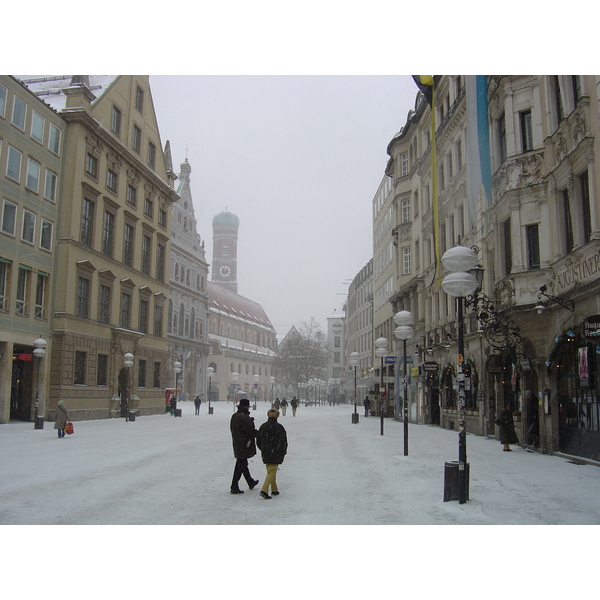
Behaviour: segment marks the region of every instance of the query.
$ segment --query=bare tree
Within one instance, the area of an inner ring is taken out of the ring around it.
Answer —
[[[301,382],[306,382],[311,379],[324,377],[327,361],[327,347],[326,336],[313,316],[309,322],[303,321],[298,328],[293,327],[278,348],[278,355],[275,361],[275,366],[278,380],[287,385],[296,385]]]

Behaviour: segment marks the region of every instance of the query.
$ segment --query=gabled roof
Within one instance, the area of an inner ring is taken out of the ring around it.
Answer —
[[[273,326],[261,305],[217,284],[209,281],[207,285],[209,302],[209,310],[250,325],[265,329],[272,333],[275,333]]]

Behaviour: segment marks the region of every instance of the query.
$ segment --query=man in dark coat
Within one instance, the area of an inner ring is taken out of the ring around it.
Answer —
[[[292,408],[293,414],[295,417],[298,404],[298,399],[294,396],[291,401],[290,404]]]
[[[259,480],[253,480],[250,474],[248,466],[248,458],[253,457],[256,453],[256,448],[255,439],[257,432],[254,424],[254,420],[250,415],[250,406],[249,399],[240,399],[237,412],[232,415],[230,422],[230,428],[232,437],[233,449],[236,460],[231,487],[230,494],[241,494],[245,493],[239,487],[239,482],[242,474],[251,490],[258,485]]]
[[[199,395],[197,395],[194,401],[195,407],[195,415],[199,415],[201,403],[202,401]]]
[[[503,409],[495,422],[500,428],[499,433],[500,441],[503,446],[503,451],[511,451],[510,444],[517,444],[519,441],[514,428],[513,415],[510,405],[506,405],[504,411]]]
[[[368,396],[366,396],[364,402],[365,413],[365,417],[368,417],[369,413],[370,406],[371,402]]]
[[[257,444],[261,452],[263,462],[266,466],[267,474],[260,493],[261,497],[265,499],[272,499],[268,492],[270,486],[272,495],[279,495],[276,476],[278,465],[282,463],[287,452],[287,437],[285,428],[277,421],[280,412],[275,409],[269,409],[267,413],[268,418],[267,422],[263,423],[258,431],[257,440]]]

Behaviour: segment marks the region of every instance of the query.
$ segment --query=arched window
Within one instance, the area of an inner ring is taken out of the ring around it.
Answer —
[[[168,333],[172,333],[173,313],[173,304],[171,299],[169,299],[168,304]]]
[[[189,333],[190,327],[189,328],[190,323],[189,316],[186,316],[185,321],[185,328],[184,333],[185,337],[189,337]]]
[[[190,286],[190,271],[188,268],[186,275],[186,285],[189,286]]]
[[[183,303],[180,304],[179,315],[179,326],[177,334],[182,335],[184,334],[185,312],[185,308]]]
[[[192,306],[190,321],[191,321],[190,336],[193,339],[195,336],[196,325],[195,318],[195,310]]]
[[[177,263],[175,263],[175,276],[174,274],[175,280],[177,280],[179,279],[179,264]]]

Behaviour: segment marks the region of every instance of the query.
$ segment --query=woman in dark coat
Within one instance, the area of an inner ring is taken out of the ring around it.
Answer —
[[[510,405],[506,405],[504,411],[503,409],[495,422],[500,428],[499,433],[501,445],[503,443],[503,451],[511,451],[509,445],[519,443],[514,427],[513,417]]]
[[[61,438],[65,437],[65,431],[66,424],[70,419],[66,408],[64,404],[63,400],[59,400],[56,410],[55,417],[54,429],[58,429],[58,437]]]
[[[270,486],[272,495],[279,495],[276,476],[278,465],[282,463],[287,452],[287,437],[285,428],[277,421],[280,412],[275,409],[270,409],[267,413],[268,418],[267,422],[263,423],[258,431],[257,440],[257,444],[261,452],[263,462],[266,466],[267,474],[261,490],[260,495],[265,499],[272,499],[268,492]]]
[[[259,480],[253,480],[250,474],[248,466],[248,458],[253,457],[256,453],[255,437],[257,432],[254,424],[254,420],[250,415],[250,407],[248,399],[241,399],[239,403],[237,412],[232,415],[230,422],[230,429],[232,437],[233,450],[236,461],[230,490],[231,494],[241,494],[245,493],[239,487],[239,481],[243,475],[251,490],[259,483]]]

